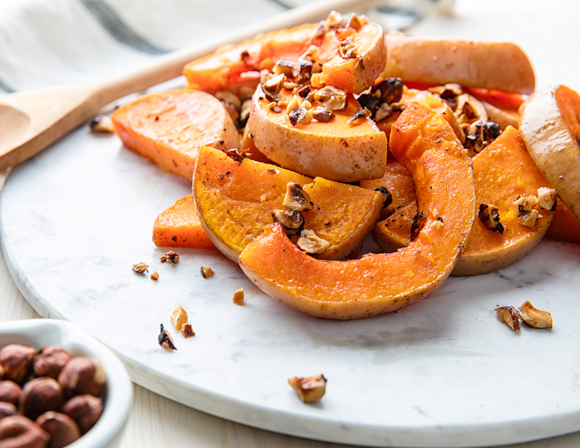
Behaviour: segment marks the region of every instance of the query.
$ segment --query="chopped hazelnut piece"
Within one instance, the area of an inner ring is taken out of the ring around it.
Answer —
[[[536,224],[536,222],[538,218],[542,217],[542,215],[536,210],[534,209],[529,212],[518,216],[518,221],[523,225],[529,228],[533,228]]]
[[[360,119],[365,117],[369,117],[372,115],[370,111],[368,109],[364,108],[359,108],[353,115],[353,116],[348,119],[348,124],[351,124],[356,121]]]
[[[167,329],[165,329],[163,324],[161,324],[160,327],[160,333],[158,336],[158,342],[160,346],[167,350],[177,350],[173,343],[173,339],[172,339],[171,335]]]
[[[91,131],[95,132],[108,133],[114,133],[115,131],[111,118],[107,115],[99,114],[92,118],[89,124]]]
[[[290,123],[294,126],[298,124],[305,124],[310,123],[313,117],[313,113],[306,108],[301,107],[296,109],[291,110],[289,114],[288,113]]]
[[[299,211],[293,210],[275,210],[272,212],[274,220],[280,223],[284,226],[288,234],[296,234],[300,232],[300,230],[304,223],[304,219],[302,215]]]
[[[332,111],[337,110],[343,109],[347,107],[347,96],[345,92],[341,90],[331,86],[327,86],[323,88],[314,92],[313,96],[315,100],[319,101],[323,106]]]
[[[555,189],[551,189],[546,187],[542,187],[538,189],[538,205],[543,208],[550,211],[554,210],[555,204],[556,206],[556,201],[557,193]]]
[[[480,120],[483,122],[488,122],[488,115],[482,103],[474,97],[468,94],[462,94],[457,97],[457,107],[455,114],[459,123],[468,123],[472,120]]]
[[[159,273],[156,271],[155,271],[151,274],[150,278],[155,281],[157,281],[159,278]]]
[[[276,94],[281,90],[286,79],[285,73],[281,73],[267,80],[262,84],[262,88],[265,93]]]
[[[289,385],[295,390],[302,402],[307,403],[317,402],[325,395],[327,379],[321,374],[315,376],[300,378],[302,377],[293,377],[288,380]]]
[[[135,264],[132,267],[133,271],[139,273],[143,273],[147,271],[148,270],[148,266],[146,263],[142,262],[141,263]]]
[[[527,196],[525,195],[521,195],[513,202],[518,208],[518,216],[523,216],[527,214],[532,211],[534,207],[538,204],[538,198],[534,195]]]
[[[243,288],[240,289],[234,292],[234,295],[232,300],[234,304],[241,306],[243,306],[244,302],[244,292]]]
[[[495,205],[491,204],[484,204],[480,204],[478,216],[481,221],[485,226],[485,227],[494,232],[497,231],[501,234],[503,234],[504,230],[503,226],[500,222],[499,214],[498,209]]]
[[[341,24],[342,20],[342,15],[336,11],[332,10],[327,17],[326,21],[323,23],[329,27],[339,26]]]
[[[374,117],[375,121],[378,122],[388,117],[393,113],[393,109],[390,105],[386,103],[382,103],[375,112]]]
[[[297,241],[297,245],[300,249],[309,254],[324,254],[328,248],[330,244],[328,241],[321,238],[316,235],[314,231],[306,229],[300,232],[300,237]]]
[[[173,264],[177,264],[179,261],[179,256],[176,252],[172,251],[168,251],[167,253],[160,258],[160,262],[163,263],[170,261]]]
[[[191,324],[187,323],[186,323],[182,325],[181,329],[181,333],[184,338],[189,338],[195,336],[195,333],[192,328]]]
[[[514,331],[520,331],[520,326],[518,314],[515,308],[511,306],[507,306],[505,307],[500,307],[496,309],[497,316],[500,321],[505,323]]]
[[[303,211],[310,211],[313,207],[313,203],[309,195],[303,190],[301,185],[293,181],[292,181],[287,184],[287,189],[286,194],[284,198],[283,205],[291,210],[302,212]]]
[[[328,122],[334,118],[334,113],[330,110],[322,106],[317,106],[313,111],[313,118],[319,121],[320,122]]]
[[[209,267],[202,266],[200,271],[203,278],[206,279],[211,277],[214,275],[214,271]]]
[[[551,313],[537,309],[528,301],[527,301],[519,307],[520,316],[525,323],[535,328],[546,328],[551,329],[553,326],[553,319]]]
[[[180,330],[185,323],[187,323],[188,317],[187,312],[180,306],[182,305],[178,305],[171,314],[170,317],[171,321],[173,325],[176,330]]]
[[[273,68],[273,72],[277,75],[283,74],[287,76],[292,76],[293,72],[294,63],[290,61],[282,60],[278,60],[280,61],[277,61]]]

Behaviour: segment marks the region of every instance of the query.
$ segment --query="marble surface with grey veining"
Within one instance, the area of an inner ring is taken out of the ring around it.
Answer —
[[[580,299],[580,245],[545,241],[523,260],[501,271],[474,278],[451,278],[429,298],[398,313],[357,321],[339,322],[311,318],[270,299],[252,285],[237,266],[213,250],[179,249],[179,265],[161,264],[159,258],[165,251],[151,243],[152,225],[159,212],[190,192],[190,184],[169,174],[122,147],[116,137],[92,135],[85,125],[45,152],[13,170],[2,195],[0,213],[3,250],[11,273],[24,295],[41,315],[67,319],[76,323],[116,350],[128,367],[134,381],[165,396],[207,412],[264,429],[324,440],[380,446],[478,446],[525,441],[580,430]],[[494,309],[499,305],[520,305],[527,300],[554,314],[554,330],[535,330],[525,327],[516,334],[496,319]],[[178,303],[188,311],[196,336],[187,341],[173,331],[177,352],[166,352],[156,343],[160,323],[170,327],[169,314]],[[322,373],[329,379],[326,396],[318,404],[302,405],[286,382],[289,377]],[[159,282],[133,272],[130,267],[141,260],[160,273]],[[232,304],[233,292],[242,286],[247,293],[244,307]],[[201,265],[211,266],[216,276],[206,280],[199,273]]]

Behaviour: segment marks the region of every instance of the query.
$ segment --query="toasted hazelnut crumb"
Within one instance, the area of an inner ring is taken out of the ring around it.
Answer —
[[[147,270],[148,272],[148,266],[146,263],[142,262],[141,263],[133,264],[132,268],[134,272],[139,273],[145,273]]]
[[[521,319],[527,324],[532,327],[537,328],[546,328],[551,329],[553,326],[553,319],[551,313],[537,309],[528,301],[520,306],[519,310]]]
[[[99,114],[92,118],[89,124],[91,131],[95,132],[108,133],[114,133],[115,131],[111,118],[107,115]]]
[[[538,205],[543,208],[547,210],[554,210],[556,203],[557,193],[555,189],[551,189],[546,187],[542,187],[538,189]]]
[[[156,271],[155,271],[151,274],[150,278],[155,281],[157,281],[159,278],[159,273]]]
[[[176,330],[180,330],[185,323],[187,323],[188,317],[187,312],[180,306],[182,305],[177,305],[177,306],[171,314],[170,317],[171,321],[173,325]]]
[[[160,327],[160,333],[158,336],[158,342],[160,346],[167,350],[177,350],[173,343],[173,340],[169,331],[165,329],[163,324],[161,324]]]
[[[533,228],[536,224],[537,219],[541,218],[542,216],[537,210],[533,209],[529,212],[518,216],[518,221],[523,225],[529,228]]]
[[[500,321],[505,323],[514,331],[520,331],[520,326],[518,314],[516,310],[513,306],[506,306],[504,307],[500,307],[496,309],[497,316]]]
[[[288,381],[289,385],[295,390],[302,402],[306,403],[317,402],[325,395],[327,379],[321,374],[313,376],[301,378],[297,377],[290,378]]]
[[[328,241],[323,239],[316,235],[314,231],[307,229],[305,229],[300,232],[300,237],[296,243],[299,248],[309,254],[324,254],[328,248],[330,244]]]
[[[182,325],[181,330],[181,334],[182,334],[184,338],[189,338],[195,336],[195,333],[192,328],[191,324],[187,323],[186,323]]]
[[[206,279],[211,277],[214,275],[214,271],[209,267],[202,266],[200,271],[203,278]]]
[[[292,181],[287,184],[287,189],[286,194],[284,198],[283,205],[291,210],[299,211],[299,212],[312,210],[313,206],[313,203],[308,193],[303,190],[302,186],[295,182]]]
[[[167,253],[160,258],[160,262],[163,263],[170,261],[173,264],[177,264],[179,261],[179,256],[176,252],[172,251],[168,251]]]
[[[243,287],[235,292],[232,300],[234,304],[241,306],[245,305],[244,304],[244,292]]]

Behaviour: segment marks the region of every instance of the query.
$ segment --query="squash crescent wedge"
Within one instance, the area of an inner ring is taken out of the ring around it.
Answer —
[[[475,193],[470,159],[450,127],[441,116],[421,104],[411,103],[393,126],[390,141],[393,155],[410,170],[416,185],[418,204],[425,213],[424,225],[414,242],[407,248],[393,254],[369,254],[357,260],[343,261],[321,261],[307,255],[292,244],[279,224],[269,225],[260,237],[249,243],[239,257],[239,264],[251,281],[272,297],[312,316],[345,320],[372,316],[401,309],[422,299],[441,285],[451,272],[471,231],[475,214]],[[445,224],[440,226],[439,216],[444,219]]]

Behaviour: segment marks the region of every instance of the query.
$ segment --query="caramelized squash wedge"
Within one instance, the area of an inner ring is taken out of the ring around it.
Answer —
[[[413,103],[401,114],[391,133],[391,147],[395,156],[411,173],[416,185],[418,201],[426,217],[424,225],[415,241],[403,251],[391,254],[368,254],[359,259],[341,262],[317,260],[301,251],[287,238],[281,225],[275,224],[267,227],[262,235],[247,245],[239,258],[240,265],[248,277],[261,289],[274,298],[312,316],[336,319],[349,319],[367,317],[400,309],[419,301],[439,286],[449,275],[470,233],[475,213],[475,196],[470,159],[449,126],[442,117],[421,104]],[[446,226],[434,225],[440,215],[445,219]]]
[[[554,212],[554,216],[546,235],[547,238],[580,244],[580,221],[566,206],[562,201],[558,199],[556,209]]]
[[[571,89],[560,85],[534,93],[522,107],[522,122],[520,127],[525,144],[533,160],[553,188],[557,190],[559,197],[575,216],[580,219],[580,144],[580,96]]]
[[[205,232],[201,224],[195,204],[192,199],[192,195],[188,195],[178,201],[172,206],[160,214],[155,221],[153,233],[153,241],[157,247],[185,247],[205,249],[215,247]]]
[[[349,25],[347,19],[333,13],[325,22],[304,25],[289,29],[263,34],[238,44],[224,47],[209,56],[190,62],[185,66],[183,74],[187,78],[190,88],[213,92],[228,90],[245,97],[244,90],[253,91],[258,84],[261,69],[271,70],[278,60],[296,62],[312,45],[318,48],[318,61],[322,64],[322,71],[317,78],[320,85],[332,85],[351,93],[359,93],[371,86],[384,67],[386,59],[386,53],[383,31],[379,24],[371,23],[361,17],[356,19],[356,25],[351,18]],[[341,44],[350,38],[352,51],[346,53],[341,50]]]
[[[391,77],[398,77],[408,82],[419,82],[437,85],[449,83],[456,83],[466,86],[515,93],[531,94],[535,87],[535,76],[528,58],[518,46],[512,43],[473,42],[454,39],[440,39],[421,36],[411,36],[399,34],[388,34],[386,38],[387,52],[387,62],[380,79]]]
[[[531,228],[523,225],[518,217],[519,207],[513,203],[522,195],[528,196],[538,195],[538,189],[550,186],[530,158],[518,133],[513,127],[509,127],[504,133],[484,150],[473,158],[473,170],[477,204],[494,204],[498,209],[502,232],[489,230],[480,218],[476,218],[472,233],[452,275],[457,276],[484,274],[507,266],[522,258],[538,244],[546,233],[552,219],[552,211],[540,209],[541,216]],[[373,231],[373,238],[384,251],[393,251],[410,244],[410,222],[417,213],[416,205],[411,203],[384,221],[378,222]]]
[[[199,211],[201,221],[210,239],[221,252],[233,261],[237,262],[238,256],[248,244],[262,233],[265,226],[276,221],[272,214],[276,210],[285,210],[283,203],[289,181],[302,185],[314,204],[313,210],[301,212],[304,220],[303,228],[314,231],[317,236],[329,242],[328,249],[318,257],[325,259],[342,258],[351,253],[371,230],[379,216],[384,199],[382,193],[365,190],[359,187],[338,183],[320,178],[312,179],[282,168],[246,159],[240,162],[231,159],[222,152],[202,146],[196,168],[193,184],[193,196]]]
[[[267,100],[261,89],[257,89],[252,99],[252,107],[247,126],[256,146],[267,158],[284,167],[311,176],[319,176],[336,181],[351,182],[382,177],[384,173],[387,156],[387,139],[384,133],[379,130],[371,119],[364,116],[353,122],[348,122],[361,107],[352,94],[347,96],[348,104],[345,109],[334,111],[334,118],[326,123],[314,121],[305,124],[299,123],[294,126],[285,110],[279,111],[269,106],[271,102]],[[292,92],[284,89],[280,92],[289,103],[292,99]],[[314,101],[311,106],[315,108],[321,105],[318,101]]]
[[[143,96],[134,101],[123,106],[113,113],[112,120],[116,131],[124,146],[157,164],[164,170],[191,180],[200,144],[204,144],[217,148],[229,149],[239,147],[239,135],[237,129],[230,116],[220,101],[213,96],[203,92],[186,90],[173,90]]]

